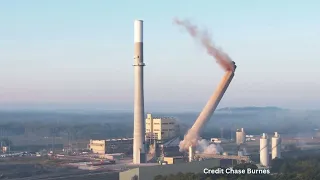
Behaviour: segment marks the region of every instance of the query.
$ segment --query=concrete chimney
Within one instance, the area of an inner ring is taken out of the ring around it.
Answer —
[[[189,162],[192,162],[194,158],[194,147],[190,146],[189,147],[189,155],[188,153]]]
[[[134,133],[133,138],[134,136],[133,147],[133,163],[135,164],[146,163],[145,140],[145,129],[144,106],[144,100],[143,77],[143,68],[145,65],[143,61],[143,20],[135,20],[134,23],[134,65],[133,63],[134,69]]]
[[[234,71],[230,71],[226,71],[225,74],[222,79],[216,90],[214,92],[208,101],[204,108],[201,112],[197,119],[193,125],[191,129],[194,130],[191,132],[196,132],[196,134],[199,134],[201,129],[202,129],[205,124],[211,117],[221,100],[228,87],[234,76]],[[234,63],[234,70],[235,70],[236,67]]]

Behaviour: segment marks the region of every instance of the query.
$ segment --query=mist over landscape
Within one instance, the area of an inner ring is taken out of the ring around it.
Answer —
[[[133,112],[111,112],[100,110],[92,110],[82,111],[81,110],[44,110],[40,111],[30,110],[4,110],[0,111],[0,126],[5,129],[7,135],[13,136],[18,135],[23,135],[26,131],[25,126],[30,127],[35,135],[40,136],[50,136],[51,129],[55,127],[59,127],[61,135],[69,128],[74,128],[78,129],[80,136],[85,139],[96,138],[104,139],[116,137],[132,137],[133,131]],[[290,133],[297,133],[311,132],[315,129],[320,127],[320,111],[291,110],[274,107],[231,107],[227,108],[222,108],[216,111],[205,127],[202,135],[207,137],[220,136],[222,127],[224,136],[230,138],[231,134],[230,130],[233,132],[238,128],[245,127],[248,134],[272,133],[277,131],[283,134]],[[200,113],[195,112],[175,112],[177,113],[170,112],[166,113],[162,112],[152,112],[153,116],[164,116],[175,117],[179,122],[182,136],[192,125]],[[35,129],[41,129],[41,132]]]

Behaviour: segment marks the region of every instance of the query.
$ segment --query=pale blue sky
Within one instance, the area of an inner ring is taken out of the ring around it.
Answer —
[[[215,43],[228,53],[238,66],[236,75],[220,106],[272,105],[293,108],[320,108],[320,73],[319,69],[320,45],[320,3],[315,0],[270,0],[266,1],[250,0],[199,0],[170,1],[124,0],[115,1],[99,0],[1,0],[0,5],[0,104],[13,103],[58,103],[62,104],[77,103],[110,103],[131,105],[133,100],[133,19],[144,19],[145,69],[145,96],[146,106],[152,107],[156,101],[160,109],[169,105],[181,108],[202,108],[224,73],[210,56],[185,33],[172,24],[173,17],[188,18],[211,32]]]

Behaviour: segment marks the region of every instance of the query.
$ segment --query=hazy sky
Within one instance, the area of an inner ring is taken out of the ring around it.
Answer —
[[[199,0],[170,1],[124,0],[115,1],[99,0],[1,0],[0,5],[0,104],[41,103],[76,104],[93,103],[122,104],[130,106],[133,100],[133,19],[144,19],[145,69],[145,96],[146,106],[162,108],[168,106],[175,108],[200,108],[204,105],[223,75],[223,71],[188,34],[172,23],[173,17],[188,18],[211,32],[216,45],[222,48],[238,65],[235,78],[222,101],[221,106],[229,106],[272,105],[293,108],[320,108],[320,48],[320,3],[315,0],[270,0],[266,1],[248,0],[241,1],[235,0]]]

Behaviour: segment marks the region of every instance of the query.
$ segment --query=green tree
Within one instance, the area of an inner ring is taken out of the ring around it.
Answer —
[[[284,161],[285,160],[276,158],[272,160],[271,163],[271,171],[274,172],[279,172],[280,169],[284,162]]]
[[[288,163],[286,161],[283,165],[282,163],[282,166],[281,166],[279,171],[282,173],[285,173],[290,171],[290,168]]]
[[[220,177],[216,180],[228,180],[227,177]],[[213,179],[208,179],[211,180]]]

